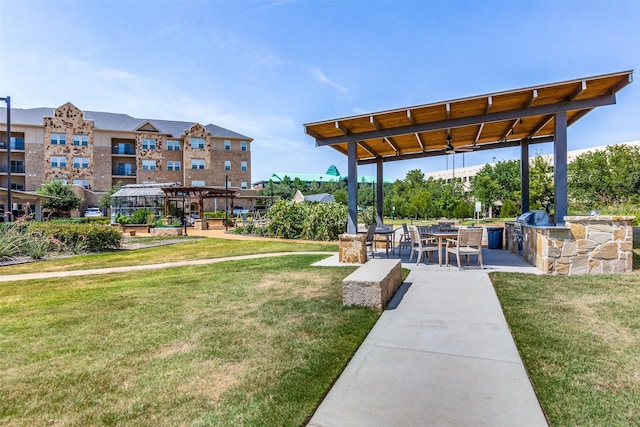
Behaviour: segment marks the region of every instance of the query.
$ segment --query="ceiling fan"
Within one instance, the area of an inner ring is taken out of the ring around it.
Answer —
[[[460,153],[469,152],[473,151],[476,146],[475,144],[466,145],[457,147],[455,147],[451,144],[451,140],[452,140],[450,135],[447,136],[447,141],[445,145],[444,150],[446,153]]]

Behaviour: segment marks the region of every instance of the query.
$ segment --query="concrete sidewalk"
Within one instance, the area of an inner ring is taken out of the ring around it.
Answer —
[[[471,269],[460,271],[455,267],[439,267],[437,263],[417,266],[403,261],[403,266],[412,270],[404,283],[309,422],[309,427],[438,426],[544,426],[548,425],[518,353],[487,273],[499,270],[535,273],[535,269],[506,251],[484,249],[485,264],[491,266],[485,270]]]

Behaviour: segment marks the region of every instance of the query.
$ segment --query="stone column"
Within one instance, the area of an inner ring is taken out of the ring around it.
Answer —
[[[366,236],[362,234],[341,234],[339,237],[339,263],[346,263],[363,264],[367,262]]]

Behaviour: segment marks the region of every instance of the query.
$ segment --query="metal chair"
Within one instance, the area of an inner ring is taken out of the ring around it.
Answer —
[[[478,260],[478,264],[480,268],[484,268],[482,260],[482,235],[483,231],[482,227],[476,227],[472,228],[462,228],[458,230],[458,235],[457,239],[447,239],[445,248],[446,256],[446,263],[449,267],[450,258],[450,254],[455,254],[457,260],[458,268],[462,271],[461,257],[466,255],[467,261],[467,265],[469,265],[469,260],[471,255],[476,255]]]
[[[409,261],[411,261],[413,257],[414,252],[417,253],[417,258],[416,265],[418,265],[423,258],[425,253],[427,253],[430,260],[433,258],[433,253],[439,250],[438,246],[428,244],[426,240],[422,238],[416,226],[410,226],[409,230],[411,241],[411,252]]]

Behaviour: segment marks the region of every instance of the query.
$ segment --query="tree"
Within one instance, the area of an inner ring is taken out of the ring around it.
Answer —
[[[53,211],[53,216],[62,216],[67,214],[71,211],[80,207],[84,201],[82,197],[75,195],[71,186],[63,183],[61,180],[51,180],[51,181],[44,183],[37,192],[44,195],[52,196],[53,198],[43,201],[42,205],[43,209]]]
[[[414,219],[423,218],[427,215],[427,210],[432,202],[432,198],[431,193],[424,188],[417,188],[410,193],[408,207],[410,211],[414,214]]]
[[[632,202],[640,201],[640,148],[627,145],[611,145],[605,150],[585,153],[579,156],[568,165],[568,189],[570,197],[578,203],[590,209]]]
[[[471,183],[471,189],[472,193],[477,200],[488,206],[492,206],[501,199],[501,189],[493,175],[494,169],[489,163],[483,167],[473,179]]]
[[[111,206],[111,197],[113,194],[121,189],[122,185],[120,182],[107,190],[105,194],[101,195],[98,201],[98,206],[102,211],[105,215],[107,211]]]
[[[532,208],[540,208],[544,209],[550,203],[554,202],[553,168],[553,166],[549,163],[540,155],[536,155],[534,158],[530,167],[529,188],[530,194],[529,201]]]
[[[520,185],[520,162],[516,160],[498,162],[494,165],[486,164],[473,179],[471,183],[471,188],[473,196],[478,200],[489,206],[494,206],[499,200],[504,204],[507,200],[511,201],[519,199]]]

